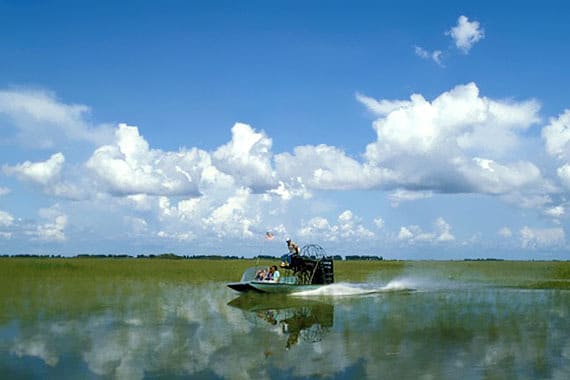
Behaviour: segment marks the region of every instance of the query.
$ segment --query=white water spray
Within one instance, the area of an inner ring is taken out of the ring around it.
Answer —
[[[408,275],[396,278],[391,280],[386,284],[380,284],[376,282],[368,283],[338,283],[323,286],[313,290],[302,291],[291,294],[294,296],[310,297],[311,296],[329,296],[333,297],[354,296],[385,293],[396,292],[403,292],[416,291],[425,292],[460,288],[468,286],[467,284],[459,283],[445,279],[422,276]]]
[[[416,289],[413,281],[402,279],[395,279],[384,285],[369,283],[339,283],[327,285],[311,290],[297,292],[292,294],[294,296],[330,296],[334,297],[343,296],[355,296],[379,293],[384,293],[402,291],[412,291]]]

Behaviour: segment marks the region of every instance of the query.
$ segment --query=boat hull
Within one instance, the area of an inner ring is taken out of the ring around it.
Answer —
[[[228,283],[227,286],[234,290],[238,291],[239,292],[260,292],[255,289],[255,288],[251,286],[249,282],[235,282],[231,283]]]
[[[282,283],[276,283],[264,281],[247,281],[249,282],[229,283],[226,285],[234,290],[241,292],[252,292],[276,294],[288,294],[317,289],[325,285],[305,285]]]

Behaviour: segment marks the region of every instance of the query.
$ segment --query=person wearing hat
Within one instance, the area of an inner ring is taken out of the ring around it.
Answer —
[[[280,266],[283,267],[288,267],[291,263],[291,259],[293,255],[299,255],[300,253],[299,246],[289,238],[287,238],[286,241],[289,253],[285,255],[282,256],[282,262]]]

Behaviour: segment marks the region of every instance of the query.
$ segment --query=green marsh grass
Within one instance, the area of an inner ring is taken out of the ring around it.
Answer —
[[[51,280],[63,279],[97,283],[119,280],[129,280],[151,282],[178,282],[184,284],[239,281],[243,271],[252,266],[277,264],[277,261],[248,259],[229,260],[193,259],[103,258],[0,258],[0,283],[3,288],[13,288],[12,284],[36,279]],[[404,275],[429,275],[434,278],[468,281],[485,282],[495,285],[503,285],[533,288],[570,288],[570,261],[549,262],[511,261],[387,261],[335,261],[335,282],[361,282],[380,277],[384,280]]]
[[[276,261],[244,259],[238,260],[191,260],[114,258],[0,258],[0,324],[9,321],[17,315],[22,324],[50,315],[64,319],[99,312],[109,307],[126,313],[130,310],[156,304],[163,287],[220,286],[227,282],[239,281],[244,270],[251,266],[276,264]],[[369,282],[386,283],[392,279],[405,277],[412,278],[428,278],[432,280],[457,281],[495,286],[515,287],[530,289],[570,289],[570,262],[513,262],[507,261],[473,262],[453,261],[449,262],[431,261],[335,261],[335,282]],[[42,310],[43,316],[38,314],[38,310]]]

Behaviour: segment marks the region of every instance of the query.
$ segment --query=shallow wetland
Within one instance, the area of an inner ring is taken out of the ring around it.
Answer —
[[[570,262],[436,262],[430,261],[336,262],[336,283],[314,294],[286,296],[241,295],[225,287],[225,282],[237,280],[244,269],[257,263],[252,260],[68,259],[2,258],[0,264],[0,377],[14,379],[44,378],[91,379],[123,378],[128,379],[164,378],[229,379],[397,378],[408,379],[566,379],[570,371]]]

